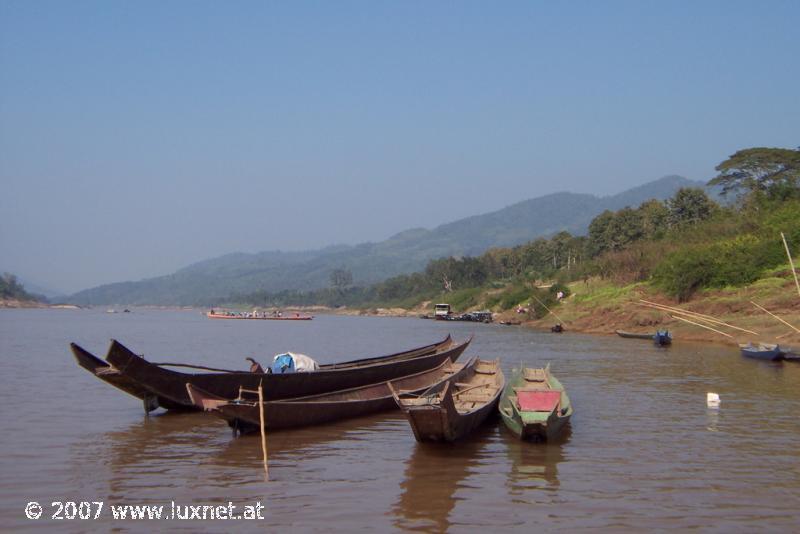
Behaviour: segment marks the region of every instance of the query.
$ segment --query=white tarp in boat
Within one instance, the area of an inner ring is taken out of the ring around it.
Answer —
[[[272,372],[278,374],[294,372],[306,372],[318,370],[319,366],[315,360],[308,356],[303,354],[291,352],[275,355],[272,366]]]

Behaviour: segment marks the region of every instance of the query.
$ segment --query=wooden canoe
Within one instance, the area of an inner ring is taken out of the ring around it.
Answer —
[[[628,332],[620,330],[615,330],[616,334],[623,338],[627,338],[644,339],[653,340],[655,334],[645,333],[636,333]]]
[[[764,360],[776,361],[783,359],[785,355],[785,351],[777,344],[768,344],[760,343],[756,346],[751,343],[746,344],[740,344],[740,350],[742,355],[749,358]]]
[[[479,360],[474,368],[467,371],[466,375],[457,381],[449,381],[439,384],[419,394],[395,392],[394,399],[406,416],[417,440],[421,442],[432,441],[455,441],[464,437],[486,420],[495,410],[505,383],[504,377],[498,360],[493,361]]]
[[[134,353],[116,340],[112,340],[106,360],[120,373],[155,396],[162,407],[167,407],[162,400],[185,409],[197,409],[187,393],[186,384],[190,383],[216,396],[231,399],[237,397],[240,386],[246,389],[254,389],[263,381],[265,400],[276,400],[325,393],[379,382],[431,369],[448,359],[455,361],[468,346],[472,338],[462,343],[455,343],[449,335],[443,342],[386,356],[322,365],[316,371],[279,374],[269,374],[233,371],[202,373],[187,373],[168,369],[165,365],[203,368],[189,365],[152,363]]]
[[[464,364],[454,363],[448,358],[435,368],[392,380],[333,392],[290,399],[267,401],[263,402],[265,427],[271,430],[317,425],[396,409],[392,390],[418,392],[447,381],[460,379],[477,363],[475,358]],[[241,434],[260,430],[260,407],[253,390],[241,393],[237,399],[226,399],[211,394],[191,384],[186,384],[187,391],[195,405],[227,421],[232,428]]]
[[[573,411],[570,400],[563,386],[551,373],[549,365],[545,368],[521,368],[514,371],[502,394],[499,405],[499,412],[506,427],[519,438],[526,440],[549,441],[557,439],[569,421]]]

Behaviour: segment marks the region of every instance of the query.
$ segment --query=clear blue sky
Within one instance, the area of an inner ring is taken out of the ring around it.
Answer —
[[[800,146],[800,2],[792,1],[383,2],[21,1],[0,1],[0,268],[67,292],[104,283],[166,274],[195,261],[234,251],[294,250],[383,239],[406,228],[433,226],[556,191],[612,194],[670,173],[700,180],[712,178],[714,166],[738,149],[753,146]]]

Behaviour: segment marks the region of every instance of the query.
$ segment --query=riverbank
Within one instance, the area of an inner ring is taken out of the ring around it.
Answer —
[[[573,294],[554,310],[560,320],[551,314],[542,319],[524,322],[527,326],[548,328],[555,322],[562,322],[567,330],[611,335],[617,330],[651,333],[658,329],[668,329],[676,339],[717,342],[732,344],[751,342],[779,343],[800,346],[800,334],[752,304],[757,303],[790,324],[800,328],[800,299],[793,281],[779,276],[765,278],[745,288],[729,288],[699,292],[690,302],[679,304],[643,283],[619,288],[595,279],[570,285]],[[708,316],[756,334],[716,324],[704,324],[724,333],[719,333],[681,320],[674,314],[645,306],[642,300],[653,302]]]
[[[47,308],[54,307],[49,304],[44,303],[36,301],[32,301],[15,299],[0,299],[0,308]]]
[[[666,297],[646,283],[619,286],[598,278],[594,278],[569,284],[571,294],[542,319],[532,319],[526,314],[517,314],[513,310],[494,313],[494,321],[520,321],[520,326],[548,330],[556,323],[562,323],[566,331],[614,335],[615,330],[651,333],[658,329],[668,329],[676,339],[733,344],[751,342],[779,343],[796,347],[800,346],[800,334],[750,303],[755,302],[795,327],[800,328],[800,298],[788,267],[770,273],[752,285],[742,288],[728,288],[698,292],[689,302],[679,303]],[[676,319],[673,314],[642,305],[642,299],[713,317],[720,321],[757,333],[756,335],[720,325],[707,325],[725,333],[722,334]],[[427,301],[414,308],[329,309],[324,312],[348,315],[415,317],[432,313],[432,303]]]

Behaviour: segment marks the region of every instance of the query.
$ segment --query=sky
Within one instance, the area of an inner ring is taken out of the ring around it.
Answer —
[[[797,67],[800,1],[747,1],[401,2],[141,1],[137,2],[2,0],[0,4],[0,268],[37,285],[68,293],[102,284],[168,274],[191,263],[227,253],[306,249],[381,240],[410,227],[428,228],[560,190],[608,196],[672,173],[703,181],[715,176],[714,167],[737,150],[753,146],[800,147],[800,71]]]

